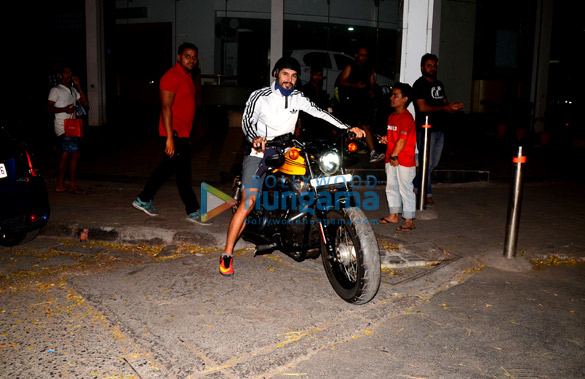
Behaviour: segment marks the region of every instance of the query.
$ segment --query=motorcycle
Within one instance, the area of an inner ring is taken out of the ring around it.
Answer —
[[[330,283],[338,295],[349,303],[364,304],[373,299],[379,289],[381,273],[379,249],[374,232],[364,213],[357,204],[358,193],[352,189],[352,175],[346,173],[343,167],[344,155],[357,149],[357,144],[350,139],[356,134],[345,131],[338,133],[333,140],[300,141],[288,135],[267,143],[264,162],[266,169],[261,195],[247,218],[242,238],[257,245],[255,255],[268,254],[278,250],[299,261],[320,256]],[[239,202],[241,183],[238,178],[234,181],[233,196]]]

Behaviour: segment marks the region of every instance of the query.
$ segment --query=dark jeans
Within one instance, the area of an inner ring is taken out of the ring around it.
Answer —
[[[190,214],[200,209],[200,205],[196,196],[192,188],[191,163],[191,152],[189,138],[181,138],[175,137],[175,155],[171,158],[165,154],[158,167],[154,170],[139,197],[142,201],[147,202],[153,199],[158,190],[170,179],[173,174],[176,176],[176,183],[182,201],[185,205],[186,213]],[[164,145],[167,139],[162,139]]]
[[[431,174],[434,169],[438,166],[441,157],[444,144],[444,132],[432,132],[428,134],[429,140],[429,156],[427,157],[428,161],[427,180],[427,186],[426,197],[432,197]],[[417,130],[417,136],[418,160],[419,165],[415,179],[413,183],[415,190],[418,190],[421,179],[422,172],[423,148],[423,133]]]

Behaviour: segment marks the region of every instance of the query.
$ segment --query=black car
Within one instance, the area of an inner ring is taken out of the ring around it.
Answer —
[[[47,189],[43,178],[35,168],[25,144],[13,138],[5,128],[0,125],[0,245],[11,246],[30,241],[36,237],[42,227],[46,225],[49,219],[50,211]]]

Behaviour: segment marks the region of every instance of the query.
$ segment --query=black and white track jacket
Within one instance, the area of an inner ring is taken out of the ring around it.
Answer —
[[[254,91],[250,96],[248,100],[243,114],[242,127],[245,136],[250,143],[257,137],[263,137],[269,141],[279,136],[289,133],[294,133],[297,120],[299,115],[299,111],[303,111],[313,116],[324,120],[341,129],[351,128],[330,113],[319,108],[300,91],[295,89],[289,96],[282,96],[279,90],[275,89],[274,81],[271,86]]]

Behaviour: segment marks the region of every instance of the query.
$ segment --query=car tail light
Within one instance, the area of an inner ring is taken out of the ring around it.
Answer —
[[[26,152],[29,168],[29,172],[31,176],[39,176],[39,170],[34,168],[33,167],[31,159],[29,154],[27,150]]]
[[[34,212],[36,213],[29,214],[26,218],[26,224],[32,224],[41,220],[43,220],[47,218],[47,215],[43,212]]]

